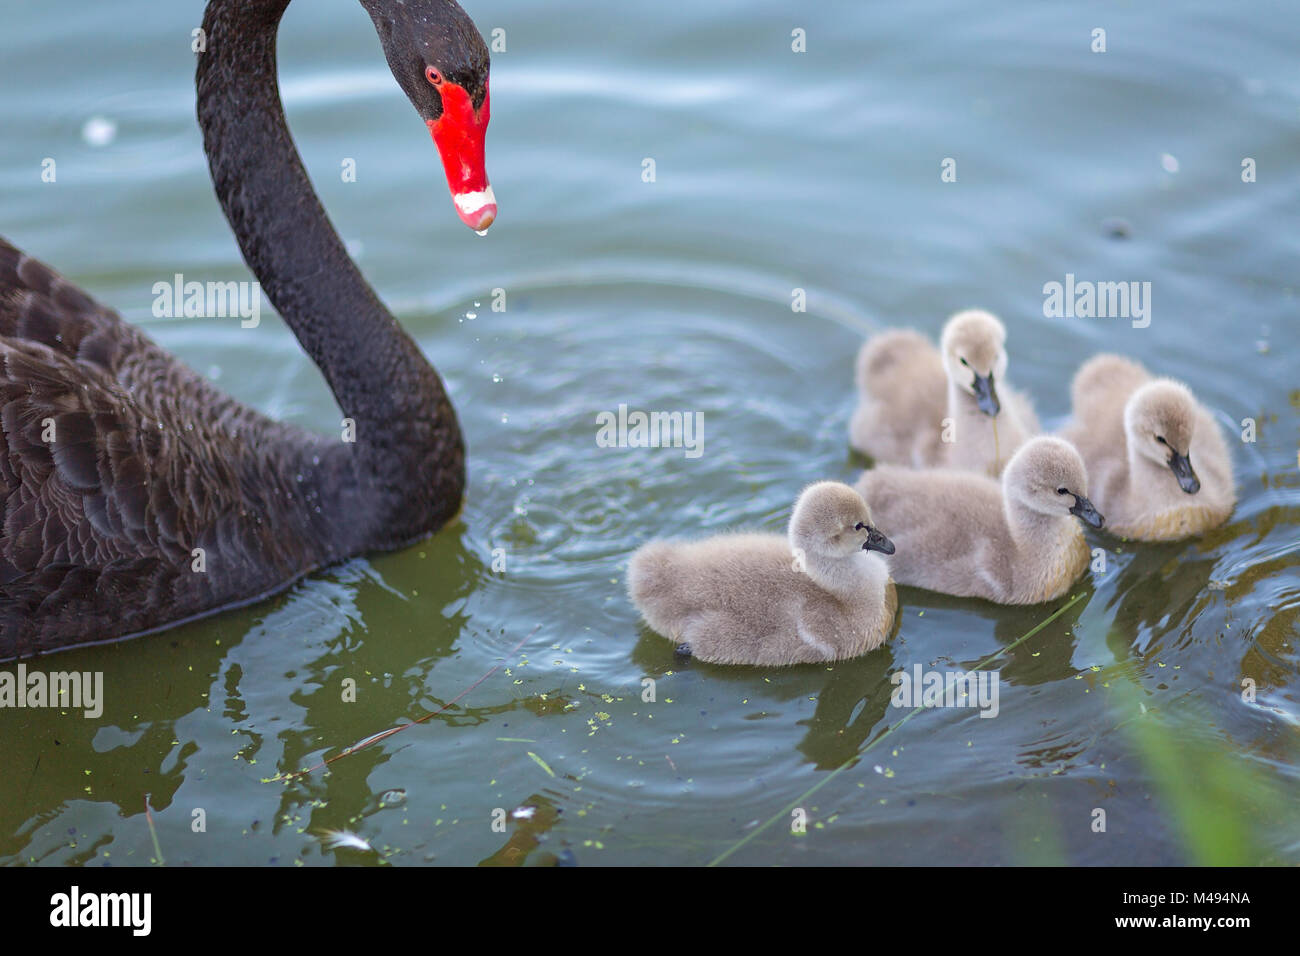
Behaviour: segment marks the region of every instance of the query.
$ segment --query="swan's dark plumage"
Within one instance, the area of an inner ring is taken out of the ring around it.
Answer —
[[[314,509],[337,473],[338,445],[268,419],[221,393],[114,313],[99,306],[51,270],[0,239],[0,475],[4,497],[0,542],[0,659],[138,632],[259,594],[340,556],[326,515]],[[202,549],[203,571],[196,571],[195,549]]]
[[[204,21],[209,50],[198,59],[198,111],[218,198],[263,289],[327,378],[345,416],[355,422],[355,443],[278,423],[235,401],[41,263],[0,241],[0,661],[144,632],[272,593],[317,568],[361,552],[400,546],[437,529],[459,509],[464,483],[464,451],[457,419],[438,376],[362,278],[319,205],[284,122],[276,83],[275,34],[287,0],[211,0]],[[403,16],[416,6],[464,31],[469,18],[450,0],[406,0]],[[380,31],[391,63],[402,35]],[[378,24],[385,0],[364,0]]]

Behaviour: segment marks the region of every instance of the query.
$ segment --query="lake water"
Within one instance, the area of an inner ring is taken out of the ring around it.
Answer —
[[[56,710],[0,710],[0,863],[166,864],[811,864],[1300,862],[1295,793],[1300,772],[1300,396],[1297,277],[1300,254],[1300,15],[1291,3],[902,4],[469,2],[482,33],[504,29],[507,51],[494,54],[488,164],[501,216],[483,239],[457,222],[429,136],[393,82],[368,19],[356,0],[298,0],[281,29],[281,82],[291,127],[327,208],[366,274],[447,379],[467,436],[470,482],[462,518],[425,543],[316,574],[281,597],[154,637],[51,657],[43,668],[103,672],[105,707],[96,721]],[[901,627],[888,647],[852,662],[779,671],[677,663],[667,642],[645,630],[623,592],[627,556],[648,537],[782,527],[803,483],[857,474],[846,440],[855,352],[866,333],[903,324],[934,334],[951,311],[974,304],[997,312],[1010,328],[1011,380],[1032,395],[1049,427],[1064,421],[1071,372],[1093,352],[1116,349],[1190,384],[1230,435],[1240,502],[1228,525],[1196,541],[1140,547],[1095,534],[1108,564],[1056,604],[1009,609],[901,588]],[[0,233],[55,267],[242,400],[311,429],[335,430],[338,413],[319,375],[279,320],[154,319],[151,286],[172,277],[250,278],[212,194],[193,112],[193,29],[201,3],[10,1],[0,48]],[[1000,713],[891,707],[893,672],[971,667],[1000,671]],[[703,450],[600,448],[595,416],[619,408],[703,413]],[[1075,280],[1150,282],[1150,320],[1045,317],[1043,286]],[[438,715],[302,777],[275,781],[454,702]],[[325,847],[326,830],[352,830],[373,849]],[[57,161],[57,182],[41,182],[45,158]]]

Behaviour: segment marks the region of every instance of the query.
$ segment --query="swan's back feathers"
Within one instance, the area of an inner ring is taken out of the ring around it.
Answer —
[[[673,542],[662,540],[653,540],[635,552],[629,564],[628,575],[628,593],[635,604],[654,614],[656,619],[662,621],[668,616],[660,613],[667,595],[671,594],[676,576],[672,559],[675,546]]]
[[[86,358],[105,368],[108,356],[99,354],[105,339],[95,340],[94,332],[104,326],[104,321],[111,313],[100,309],[89,297],[42,263],[29,257],[0,237],[0,336],[45,344],[72,359],[78,359],[83,340],[89,339]]]
[[[913,470],[891,465],[881,465],[863,473],[854,487],[871,505],[881,530],[895,542],[898,551],[886,559],[894,581],[963,596],[981,596],[1004,601],[1014,589],[1014,571],[1009,557],[1015,548],[1006,528],[1001,487],[997,481],[984,475],[945,469]]]
[[[1076,411],[1081,411],[1086,414],[1093,408],[1101,404],[1109,405],[1117,401],[1120,408],[1131,393],[1151,379],[1150,373],[1136,361],[1114,354],[1104,353],[1093,357],[1083,364],[1076,373],[1071,386],[1072,404]]]
[[[850,439],[853,447],[877,460],[920,466],[934,459],[939,453],[942,422],[946,414],[946,374],[938,351],[923,335],[911,330],[892,330],[870,338],[860,349],[855,365],[855,377],[859,392],[859,402],[850,424]]]
[[[859,390],[874,397],[889,397],[898,391],[937,385],[941,389],[947,381],[940,356],[934,345],[923,335],[909,328],[888,331],[873,337],[863,344],[859,352],[855,372]],[[942,401],[935,407],[942,409]],[[928,393],[925,398],[933,400]]]
[[[763,618],[761,609],[775,582],[800,600],[814,590],[806,576],[795,572],[788,542],[776,535],[732,533],[699,541],[652,540],[636,552],[630,562],[628,580],[629,595],[644,612],[648,624],[667,635],[680,630],[686,622],[706,608],[715,607],[746,620],[760,633],[773,623]]]
[[[1071,386],[1073,416],[1059,434],[1075,445],[1087,463],[1091,496],[1113,524],[1121,518],[1113,502],[1121,498],[1128,478],[1128,467],[1125,455],[1124,409],[1129,396],[1152,377],[1139,363],[1118,355],[1104,353],[1093,357],[1083,364],[1076,373]]]
[[[178,605],[197,614],[264,591],[312,568],[294,566],[306,549],[324,540],[325,515],[306,521],[287,503],[318,493],[309,459],[319,440],[268,419],[225,396],[111,311],[103,308],[51,270],[0,239],[0,660],[150,629],[174,618]],[[291,487],[284,471],[305,456],[304,485]],[[323,460],[337,457],[317,447]]]

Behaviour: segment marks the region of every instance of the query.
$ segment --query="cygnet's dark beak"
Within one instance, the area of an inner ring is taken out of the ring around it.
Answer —
[[[975,375],[973,387],[978,408],[987,415],[995,418],[1000,411],[1000,403],[995,390],[992,372],[987,376]]]
[[[1200,490],[1200,482],[1191,465],[1189,456],[1173,452],[1170,457],[1168,464],[1178,480],[1179,486],[1185,493],[1194,494]]]
[[[891,555],[895,553],[895,546],[889,539],[874,527],[868,527],[868,537],[861,548],[864,550],[873,550],[878,551],[887,555]]]
[[[1104,526],[1104,518],[1096,509],[1089,499],[1081,495],[1075,494],[1075,504],[1069,509],[1070,513],[1078,517],[1091,527],[1099,529]]]

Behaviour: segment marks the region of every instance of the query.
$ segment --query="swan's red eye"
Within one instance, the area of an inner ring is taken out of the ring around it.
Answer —
[[[444,77],[438,69],[429,65],[426,69],[426,78],[433,86],[441,86],[444,81]]]

